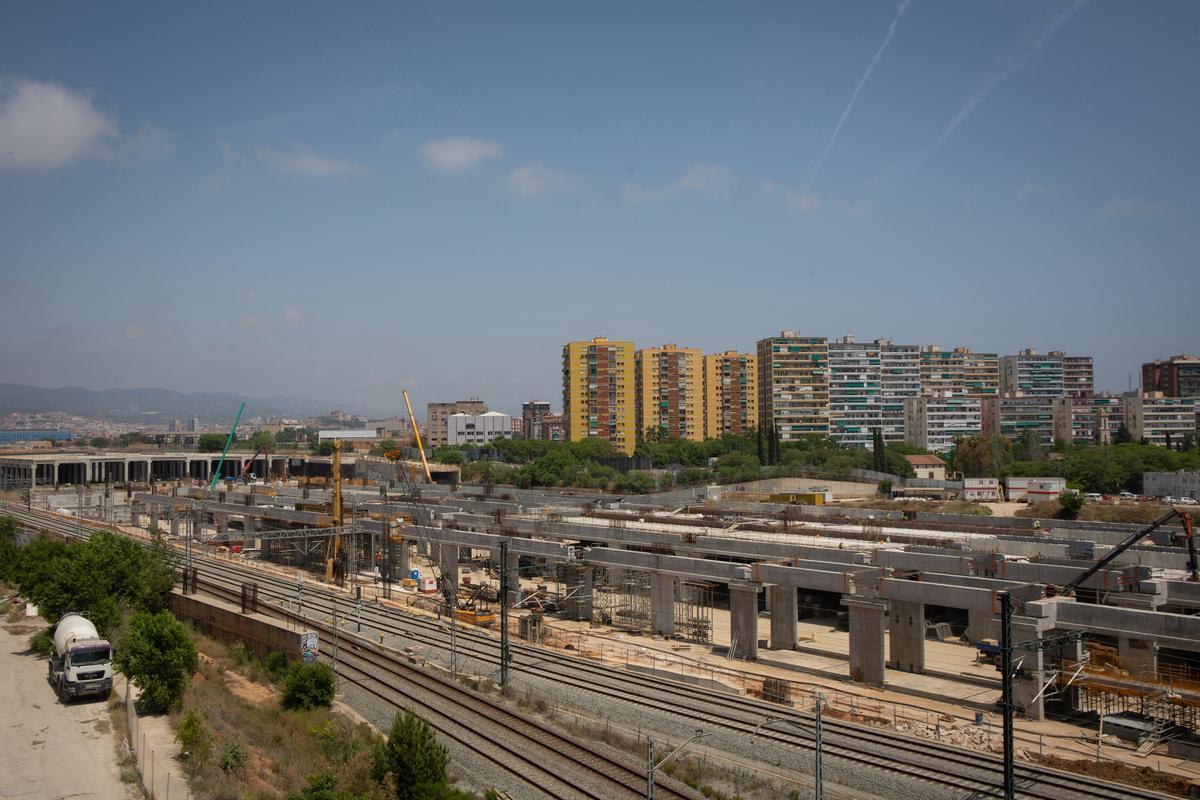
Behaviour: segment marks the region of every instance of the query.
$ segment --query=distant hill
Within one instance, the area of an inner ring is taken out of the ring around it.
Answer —
[[[82,416],[103,417],[116,420],[146,422],[197,417],[204,423],[232,421],[240,402],[246,402],[243,418],[264,417],[299,417],[316,416],[337,409],[374,418],[388,416],[384,412],[351,404],[286,397],[255,398],[238,396],[231,393],[185,393],[156,388],[90,390],[76,387],[46,388],[16,384],[0,383],[0,414],[13,412],[30,413],[55,411]]]

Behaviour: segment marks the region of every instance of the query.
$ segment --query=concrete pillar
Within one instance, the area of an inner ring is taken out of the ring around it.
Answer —
[[[214,514],[214,520],[216,527],[218,536],[224,537],[228,531],[228,515],[224,514]]]
[[[567,586],[567,599],[565,603],[565,610],[570,619],[591,621],[593,612],[593,586],[594,568],[589,565],[582,568],[574,579]]]
[[[758,643],[758,586],[738,586],[730,585],[730,620],[732,656],[737,659],[756,660]]]
[[[509,552],[507,556],[507,566],[508,586],[506,587],[509,593],[509,601],[510,605],[514,604],[521,599],[521,592],[519,576],[520,557],[518,553]]]
[[[456,596],[459,583],[459,545],[441,543],[439,549],[439,566],[442,578],[450,583]]]
[[[170,520],[170,534],[172,538],[178,538],[180,534],[180,524],[181,518],[178,516],[172,516]]]
[[[1122,668],[1129,672],[1130,676],[1138,680],[1157,681],[1157,661],[1159,648],[1157,642],[1150,640],[1144,640],[1120,635],[1118,639],[1118,654],[1120,658]]]
[[[1018,712],[1023,712],[1029,720],[1044,720],[1044,695],[1042,689],[1047,677],[1043,670],[1043,654],[1041,650],[1018,648],[1014,647],[1012,658],[1016,672],[1013,682],[1013,701]],[[1035,641],[1043,635],[1042,625],[1039,620],[1028,617],[1013,617],[1012,640],[1014,644]]]
[[[968,609],[968,625],[964,635],[973,643],[986,639],[995,639],[998,643],[1000,636],[1000,625],[997,612]]]
[[[923,604],[897,601],[891,601],[889,610],[890,624],[890,650],[888,664],[890,668],[912,673],[923,673],[925,664],[925,613]]]
[[[651,635],[659,635],[670,639],[674,634],[675,576],[670,574],[651,573]]]
[[[879,685],[883,684],[885,679],[884,637],[886,604],[881,601],[843,596],[842,603],[848,607],[850,648],[849,657],[851,679],[857,682]]]
[[[159,521],[159,510],[157,505],[151,504],[149,508],[149,523],[148,527],[151,529],[157,528]]]
[[[770,650],[793,650],[797,642],[797,590],[795,586],[773,585],[768,587],[767,594],[768,611],[770,615]]]
[[[395,559],[393,580],[398,581],[408,578],[411,568],[411,546],[408,541],[402,539],[399,543],[395,544]]]
[[[257,518],[249,515],[243,516],[244,544],[244,548],[253,548],[259,546],[257,539]]]

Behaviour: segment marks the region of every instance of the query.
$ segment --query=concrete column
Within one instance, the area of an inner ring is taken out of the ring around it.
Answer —
[[[510,605],[514,604],[521,599],[521,590],[519,576],[520,557],[518,553],[509,552],[507,557],[508,565],[507,563],[508,586],[506,587],[509,594],[509,601]]]
[[[773,585],[768,587],[767,594],[768,609],[770,616],[770,650],[793,650],[797,642],[797,590],[795,586]]]
[[[843,596],[842,603],[847,606],[849,614],[850,651],[849,656],[851,680],[881,686],[885,680],[884,637],[886,604],[881,601]]]
[[[178,516],[172,516],[170,522],[170,534],[172,538],[177,538],[180,534],[180,526],[181,518]]]
[[[408,541],[403,539],[395,545],[395,558],[393,580],[398,581],[408,578],[411,568],[411,546]]]
[[[218,536],[225,536],[228,531],[228,515],[224,514],[214,514],[214,520],[217,530]]]
[[[591,621],[593,612],[593,587],[594,567],[585,565],[580,572],[577,579],[567,585],[567,599],[565,603],[568,618]]]
[[[257,540],[257,518],[247,515],[243,516],[244,544],[244,548],[251,548],[260,546]]]
[[[670,639],[674,634],[674,626],[675,576],[670,574],[651,573],[651,635],[659,635]]]
[[[732,656],[739,659],[756,660],[758,643],[758,586],[736,586],[730,585],[730,617]]]
[[[891,601],[889,610],[890,622],[890,651],[887,667],[911,673],[923,673],[925,664],[925,613],[923,604],[897,601]]]
[[[998,643],[1000,636],[1000,625],[997,613],[973,609],[968,609],[968,624],[965,634],[968,640],[973,643],[986,639],[995,639]]]
[[[1157,642],[1150,640],[1142,640],[1130,637],[1120,636],[1118,640],[1118,654],[1121,661],[1121,665],[1135,680],[1157,681],[1157,661],[1159,648]]]
[[[159,519],[159,510],[157,505],[151,504],[149,507],[149,528],[153,529],[158,527]]]
[[[1018,712],[1023,712],[1029,720],[1044,720],[1044,695],[1042,691],[1046,678],[1043,668],[1043,652],[1035,649],[1014,648],[1012,658],[1016,674],[1013,681],[1013,701]],[[1026,617],[1014,617],[1012,628],[1012,640],[1014,644],[1033,641],[1043,636],[1042,626],[1037,619]]]
[[[439,549],[439,567],[443,579],[450,582],[456,596],[459,583],[459,545],[441,543]]]

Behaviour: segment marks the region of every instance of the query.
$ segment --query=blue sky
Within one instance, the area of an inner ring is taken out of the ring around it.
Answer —
[[[1012,353],[1027,346],[1095,355],[1099,386],[1121,390],[1142,360],[1198,349],[1200,118],[1194,83],[1200,71],[1200,5],[1195,3],[1039,2],[967,3],[914,0],[910,3],[489,3],[17,4],[0,29],[0,258],[5,336],[0,341],[0,381],[99,388],[144,386],[306,396],[397,410],[402,387],[420,403],[476,395],[509,412],[530,396],[560,402],[560,349],[565,340],[598,336],[742,351],[783,329]]]

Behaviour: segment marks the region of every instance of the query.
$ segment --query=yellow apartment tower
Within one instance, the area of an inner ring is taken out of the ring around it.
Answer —
[[[704,407],[702,350],[692,348],[680,348],[672,343],[655,348],[644,348],[636,352],[635,360],[637,403],[636,417],[638,437],[662,440],[678,438],[699,441],[704,439]]]
[[[570,342],[563,347],[563,416],[567,441],[580,441],[587,438],[606,439],[627,454],[633,454],[636,444],[635,374],[634,344],[630,341],[612,341],[600,336],[591,340]]]
[[[745,435],[758,426],[758,385],[757,356],[728,351],[723,353],[704,355],[705,414],[704,423],[704,438],[718,438],[724,435]]]

